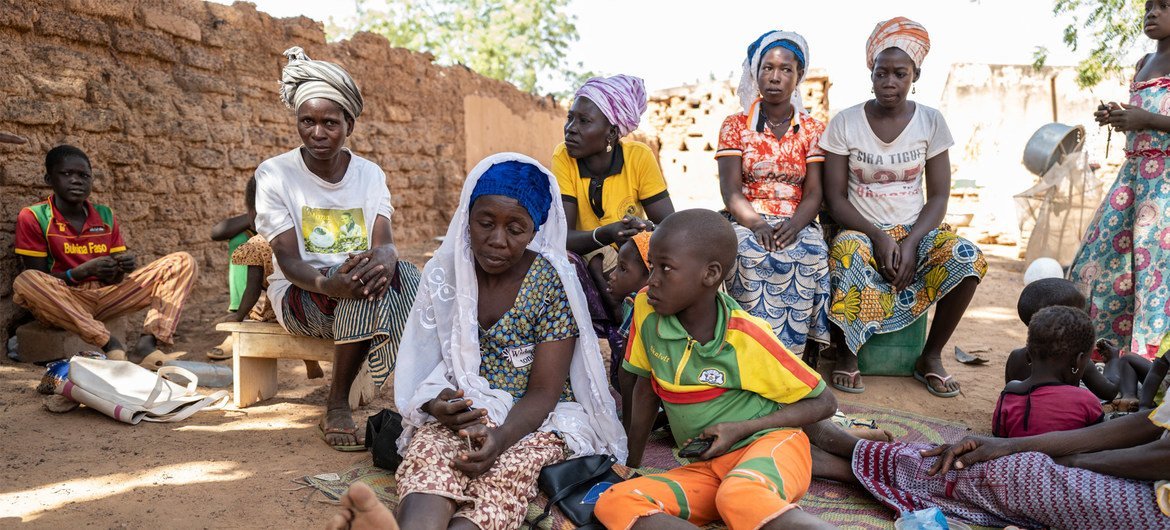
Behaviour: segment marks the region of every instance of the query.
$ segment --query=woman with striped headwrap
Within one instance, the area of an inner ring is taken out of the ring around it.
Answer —
[[[844,332],[845,348],[839,348],[831,384],[842,391],[857,393],[864,389],[858,369],[858,351],[874,334],[895,332],[912,324],[937,302],[938,306],[927,340],[913,371],[931,394],[947,398],[959,394],[959,385],[944,369],[940,353],[965,311],[988,264],[975,244],[957,236],[942,220],[946,213],[951,177],[948,150],[954,143],[941,112],[906,99],[921,74],[921,64],[931,45],[925,27],[901,16],[877,24],[867,43],[866,56],[876,97],[836,114],[819,143],[827,153],[825,163],[825,194],[831,214],[846,230],[837,235],[830,246],[832,297],[829,319]]]
[[[727,291],[748,312],[767,321],[783,344],[794,353],[803,353],[809,340],[827,345],[830,336],[827,312],[829,294],[828,249],[815,218],[821,206],[821,168],[825,154],[817,145],[825,125],[808,114],[802,103],[799,86],[808,68],[809,49],[803,37],[793,32],[768,31],[749,45],[738,90],[743,110],[726,118],[720,131],[717,158],[726,216],[733,222],[739,244],[736,265],[726,283]]]
[[[595,329],[610,340],[611,347],[617,344],[615,321],[621,320],[617,313],[626,293],[609,293],[606,277],[617,264],[617,249],[635,234],[651,227],[675,211],[654,152],[642,142],[621,139],[637,128],[648,103],[643,80],[622,74],[607,78],[591,78],[576,91],[564,127],[564,142],[555,148],[551,168],[560,186],[569,228],[567,247],[578,268],[580,278],[588,298]]]
[[[290,59],[282,74],[281,98],[294,112],[302,146],[264,161],[256,170],[256,230],[270,242],[277,266],[269,280],[268,295],[280,324],[290,333],[331,339],[335,342],[332,381],[320,429],[328,444],[340,451],[364,451],[364,443],[357,437],[348,395],[353,382],[364,364],[375,384],[381,386],[394,367],[403,328],[419,282],[419,270],[411,263],[399,261],[391,229],[392,206],[384,172],[375,164],[351,152],[344,145],[364,107],[360,91],[348,73],[335,63],[310,60],[300,47],[292,47],[284,53]]]

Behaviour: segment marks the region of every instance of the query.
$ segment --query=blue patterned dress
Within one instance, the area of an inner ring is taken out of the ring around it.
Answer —
[[[535,348],[538,344],[557,341],[578,336],[579,330],[573,316],[567,295],[556,270],[545,257],[538,254],[523,279],[514,304],[497,322],[487,329],[480,326],[480,349],[482,354],[479,375],[485,378],[492,388],[509,392],[517,402],[525,395],[534,358]],[[572,401],[574,396],[567,380],[559,401]]]

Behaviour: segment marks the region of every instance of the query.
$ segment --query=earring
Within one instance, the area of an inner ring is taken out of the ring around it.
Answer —
[[[914,94],[916,94],[916,85],[912,85],[912,89],[911,93]]]
[[[606,151],[608,153],[612,152],[612,143],[607,142]]]
[[[1079,372],[1079,368],[1074,367],[1074,368],[1071,369],[1071,371],[1073,374],[1077,374]]]
[[[870,91],[872,95],[874,92],[875,94],[875,90],[871,87]]]

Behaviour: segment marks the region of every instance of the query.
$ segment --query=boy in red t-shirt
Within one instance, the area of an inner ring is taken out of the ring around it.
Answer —
[[[133,361],[138,362],[157,349],[157,342],[171,344],[183,304],[192,286],[197,270],[195,260],[185,252],[173,253],[136,270],[136,258],[128,252],[111,210],[106,206],[88,202],[92,184],[92,172],[88,156],[75,146],[61,145],[50,150],[46,157],[45,181],[54,192],[44,201],[22,209],[17,218],[15,248],[25,270],[13,282],[14,302],[30,310],[38,320],[77,334],[88,343],[101,346],[110,359],[127,359],[126,349],[118,337],[112,336],[101,321],[149,307],[142,335],[133,354]]]

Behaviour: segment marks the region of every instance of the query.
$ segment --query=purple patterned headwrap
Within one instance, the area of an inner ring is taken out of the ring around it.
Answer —
[[[647,96],[642,78],[618,74],[611,77],[595,77],[590,79],[576,91],[573,98],[584,97],[596,104],[610,123],[618,128],[619,137],[624,137],[638,127],[641,116],[647,108]]]

